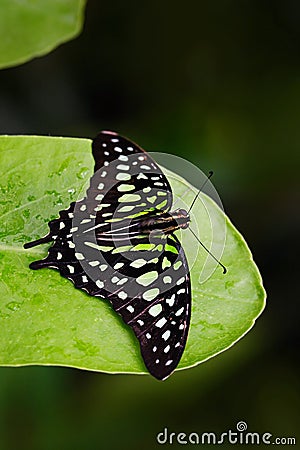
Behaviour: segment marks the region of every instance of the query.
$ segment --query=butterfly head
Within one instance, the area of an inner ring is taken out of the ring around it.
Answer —
[[[185,229],[189,227],[190,220],[190,216],[188,212],[185,209],[179,208],[173,212],[171,213],[173,218],[177,223],[179,227],[180,228]]]

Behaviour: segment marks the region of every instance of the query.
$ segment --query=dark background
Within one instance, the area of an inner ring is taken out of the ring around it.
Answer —
[[[92,137],[101,129],[113,129],[132,138],[148,150],[175,153],[190,160],[204,171],[215,170],[214,183],[222,198],[226,212],[246,238],[263,277],[268,296],[267,308],[252,331],[231,349],[194,369],[176,373],[163,384],[147,376],[106,375],[64,368],[29,367],[16,369],[4,368],[0,369],[0,448],[33,450],[156,449],[156,434],[166,427],[171,431],[221,432],[234,429],[239,420],[247,421],[249,431],[269,432],[276,436],[296,436],[299,430],[299,329],[298,258],[299,210],[300,82],[300,3],[295,0],[237,0],[201,2],[195,0],[142,2],[117,0],[112,2],[99,2],[95,0],[88,3],[83,34],[46,56],[23,65],[0,72],[0,134],[37,134]]]

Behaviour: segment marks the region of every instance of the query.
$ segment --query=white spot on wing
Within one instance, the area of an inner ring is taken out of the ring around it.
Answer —
[[[158,316],[162,310],[162,306],[159,304],[155,304],[157,305],[153,305],[149,310],[149,314],[154,317]]]
[[[90,266],[94,267],[98,265],[99,265],[99,261],[95,260],[96,261],[90,261],[89,264]]]
[[[147,286],[149,285],[158,278],[158,272],[156,271],[150,271],[152,272],[147,272],[139,276],[136,280],[137,283],[143,286]]]
[[[138,174],[137,179],[148,179],[148,178],[145,174],[141,173],[139,173],[139,176]]]
[[[143,293],[143,299],[147,301],[150,301],[154,299],[159,293],[160,292],[158,288],[152,288]]]
[[[74,272],[74,267],[70,265],[67,265],[67,267],[69,270],[70,274],[73,274]]]
[[[140,258],[136,260],[131,262],[130,265],[131,266],[135,268],[139,268],[141,267],[147,263],[147,261],[141,258]]]
[[[123,181],[127,181],[131,179],[131,175],[127,173],[123,173],[121,172],[116,175],[116,180]]]
[[[156,327],[161,328],[164,326],[167,321],[165,317],[162,317],[155,325]]]
[[[162,337],[166,342],[167,338],[168,340],[171,334],[170,330],[166,330],[162,335]]]
[[[175,302],[175,294],[172,294],[171,298],[170,299],[166,299],[166,303],[168,303],[171,308],[174,304]]]
[[[180,310],[179,308],[175,314],[176,316],[180,316],[183,312],[184,311],[184,307],[181,307]]]
[[[128,156],[124,155],[121,155],[117,158],[121,161],[125,161],[124,162],[128,161]]]
[[[172,278],[169,276],[164,276],[163,278],[163,282],[166,284],[168,284],[172,282]]]
[[[130,169],[130,166],[128,165],[123,164],[119,164],[117,167],[118,170],[124,170],[126,171]]]
[[[183,288],[177,291],[178,296],[179,295],[185,293],[185,289]]]

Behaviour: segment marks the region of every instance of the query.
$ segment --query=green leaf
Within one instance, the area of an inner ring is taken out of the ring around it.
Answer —
[[[75,37],[80,33],[82,26],[85,0],[28,0],[24,1],[16,0],[0,0],[0,68],[8,67],[23,63],[35,57],[46,54],[59,45]]]
[[[68,207],[70,202],[77,199],[92,173],[91,141],[86,139],[57,138],[30,136],[1,136],[0,141],[0,215],[1,219],[0,246],[0,364],[12,366],[38,364],[69,366],[98,371],[137,373],[145,372],[137,341],[132,332],[106,302],[90,296],[74,287],[72,283],[60,276],[57,271],[49,269],[33,271],[28,268],[30,262],[47,255],[47,245],[24,251],[23,244],[48,233],[48,221],[58,216],[59,210]],[[214,240],[217,246],[222,244],[225,223],[226,243],[222,259],[228,270],[225,276],[219,266],[207,281],[200,283],[199,277],[207,257],[205,251],[200,249],[191,270],[193,294],[192,321],[187,345],[179,367],[189,367],[199,363],[231,346],[249,330],[264,307],[265,294],[259,274],[245,241],[219,208],[208,197],[202,196],[202,203],[198,201],[194,213],[194,219],[201,231],[201,237],[208,246],[210,237],[210,219],[215,223]],[[182,234],[184,248],[188,256],[195,254],[195,241],[187,229]],[[186,186],[168,171],[174,192],[179,195],[186,191]],[[195,194],[191,191],[184,198],[190,203]],[[204,210],[209,210],[209,219]]]

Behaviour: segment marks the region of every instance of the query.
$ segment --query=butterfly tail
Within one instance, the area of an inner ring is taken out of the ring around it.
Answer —
[[[44,237],[31,242],[25,243],[23,247],[26,249],[28,249],[42,244],[47,243],[53,240],[53,238],[50,233]]]
[[[35,270],[48,266],[48,264],[44,264],[44,261],[42,260],[38,260],[40,261],[35,261],[30,264],[29,267],[34,270]]]

